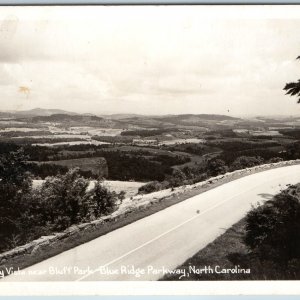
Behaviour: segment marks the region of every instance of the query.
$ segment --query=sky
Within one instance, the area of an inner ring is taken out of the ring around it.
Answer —
[[[45,7],[0,7],[0,107],[1,111],[41,108],[55,108],[82,113],[104,114],[129,113],[155,115],[164,114],[199,113],[235,115],[300,115],[300,105],[296,104],[297,99],[285,95],[283,88],[285,83],[298,80],[300,76],[300,61],[295,58],[300,55],[300,6],[95,6]]]

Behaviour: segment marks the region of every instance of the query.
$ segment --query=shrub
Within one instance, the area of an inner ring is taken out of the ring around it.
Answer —
[[[173,169],[172,175],[167,177],[168,183],[169,181],[169,187],[176,187],[184,184],[184,182],[187,178],[184,172],[179,169]]]
[[[88,191],[87,190],[90,181],[80,176],[79,168],[69,170],[65,175],[61,175],[54,177],[48,177],[41,187],[36,191],[34,193],[37,203],[42,203],[44,214],[43,218],[45,222],[51,226],[53,230],[62,230],[73,224],[77,224],[83,221],[89,221],[112,212],[114,210],[117,197],[115,193],[111,192],[98,181],[97,181],[92,189]]]
[[[245,156],[240,156],[233,162],[231,166],[231,170],[236,170],[253,167],[261,164],[264,162],[263,158],[259,157],[260,156],[255,157]]]
[[[90,207],[92,208],[92,212],[93,216],[91,217],[97,218],[103,215],[107,215],[113,212],[116,206],[116,202],[118,195],[114,192],[110,192],[107,188],[102,185],[100,181],[96,181],[94,188],[90,191],[89,196]]]
[[[206,165],[207,172],[209,175],[210,176],[215,176],[226,173],[228,170],[228,168],[223,160],[216,158],[212,158],[214,159],[210,159],[207,163],[207,167]]]
[[[162,185],[161,183],[157,181],[152,181],[154,182],[150,182],[140,187],[139,186],[138,193],[141,194],[146,194],[154,192],[162,189]]]
[[[267,162],[272,163],[277,163],[283,161],[283,158],[279,157],[276,157],[272,158]]]
[[[276,266],[283,269],[290,268],[294,268],[300,264],[300,184],[291,187],[277,195],[262,206],[258,206],[248,213],[246,219],[246,230],[245,243],[251,250],[262,261],[270,262]],[[300,270],[296,269],[299,275]]]
[[[40,203],[43,207],[44,211],[44,220],[51,225],[53,230],[62,230],[73,224],[85,219],[88,212],[87,206],[89,205],[86,191],[89,184],[88,180],[79,176],[78,169],[72,169],[64,175],[59,175],[55,177],[48,177],[41,187],[32,194],[36,202]]]

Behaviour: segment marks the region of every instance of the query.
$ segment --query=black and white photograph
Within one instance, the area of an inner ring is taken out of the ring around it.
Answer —
[[[75,282],[78,287],[84,282],[122,281],[172,282],[291,281],[300,281],[300,5],[134,5],[108,6],[68,5],[64,6],[1,6],[0,12],[0,285],[21,282]]]

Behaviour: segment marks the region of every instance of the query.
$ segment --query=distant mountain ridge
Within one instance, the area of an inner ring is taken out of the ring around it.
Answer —
[[[190,121],[209,120],[221,121],[228,120],[239,120],[240,118],[228,116],[229,115],[210,114],[175,114],[173,115],[169,115],[153,117],[156,119],[166,120],[171,121],[169,120],[176,121]]]
[[[93,115],[88,115],[84,114],[80,115],[74,115],[59,113],[61,114],[54,114],[47,116],[36,116],[32,117],[32,120],[35,121],[51,122],[70,121],[77,121],[75,122],[82,121],[103,121],[103,119],[104,118]]]
[[[149,128],[158,128],[166,126],[170,127],[175,126],[183,126],[187,128],[198,127],[213,126],[217,124],[236,122],[241,122],[242,119],[226,115],[212,114],[179,114],[157,115],[153,115],[131,114],[127,113],[121,114],[112,114],[108,115],[102,114],[81,113],[76,113],[59,109],[54,109],[34,108],[36,109],[10,112],[0,112],[0,116],[3,118],[29,119],[33,122],[59,122],[68,123],[68,122],[80,124],[102,126],[106,127],[119,128],[119,127],[126,128],[133,126],[139,126]]]
[[[227,115],[217,114],[175,114],[155,115],[151,114],[147,115],[143,114],[127,113],[103,114],[99,113],[79,113],[58,109],[35,108],[28,110],[20,110],[0,111],[0,117],[26,117],[43,116],[60,115],[83,116],[96,116],[105,119],[117,120],[132,119],[136,120],[141,119],[150,119],[158,121],[167,122],[189,122],[206,121],[204,120],[213,121],[230,121],[245,119],[250,119],[254,118],[264,120],[277,119],[300,119],[300,116],[288,116],[284,115],[272,116],[267,116],[259,115],[250,117],[239,116],[235,117]]]
[[[49,109],[39,108],[35,108],[30,110],[16,111],[11,111],[10,113],[17,116],[32,116],[30,117],[37,116],[50,116],[54,114],[58,114],[73,115],[78,115],[78,113],[72,112],[67,111],[59,109]]]

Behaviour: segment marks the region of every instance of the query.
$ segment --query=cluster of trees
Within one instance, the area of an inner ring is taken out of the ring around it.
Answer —
[[[68,167],[55,164],[45,163],[41,164],[33,163],[29,163],[27,166],[28,170],[34,177],[44,179],[49,176],[55,176],[59,174],[66,174],[68,171]]]
[[[91,162],[82,160],[83,162],[79,161],[75,161],[71,160],[70,163],[65,165],[66,161],[64,160],[62,164],[54,162],[52,163],[28,163],[27,165],[28,169],[35,179],[44,179],[49,176],[55,176],[61,174],[66,174],[69,169],[77,167],[78,169],[78,173],[83,177],[91,179],[98,179],[99,177],[103,178],[107,178],[107,171],[106,162],[103,158],[99,158],[98,163],[93,159]]]
[[[206,172],[209,177],[213,176],[217,176],[225,173],[229,171],[230,172],[237,170],[254,167],[265,163],[275,163],[283,160],[281,157],[274,157],[274,156],[270,159],[266,161],[262,157],[258,156],[240,156],[236,157],[234,161],[232,163],[228,164],[223,160],[221,159],[222,155],[219,155],[218,157],[208,160],[208,161],[205,168],[206,168]]]
[[[175,152],[176,151],[188,153],[201,156],[210,152],[219,151],[220,151],[220,149],[211,147],[201,143],[191,143],[187,144],[183,143],[184,144],[165,145],[164,144],[161,148],[164,150]]]
[[[92,139],[98,141],[112,143],[112,144],[116,143],[131,144],[133,141],[133,137],[128,136],[124,136],[120,135],[122,136],[93,136]]]
[[[300,184],[288,188],[277,195],[273,199],[268,201],[263,205],[254,208],[246,215],[246,233],[244,237],[244,241],[249,250],[249,253],[239,258],[237,262],[252,269],[258,279],[285,279],[294,280],[300,278]]]
[[[96,181],[94,187],[88,189],[89,181],[81,176],[77,169],[69,170],[66,174],[53,177],[48,177],[44,183],[38,188],[33,188],[32,185],[31,175],[28,171],[27,157],[25,156],[24,151],[21,149],[16,152],[11,152],[0,157],[0,238],[0,251],[4,251],[22,244],[44,235],[63,230],[71,225],[96,219],[103,215],[111,213],[116,207],[117,200],[119,195],[102,186],[100,181]]]
[[[79,123],[79,126],[82,126],[82,124],[93,125],[91,124],[100,125],[104,125],[103,122],[104,118],[93,115],[71,115],[65,114],[61,113],[63,114],[52,114],[49,116],[36,116],[32,118],[31,119],[32,122],[72,122]]]
[[[103,155],[107,161],[108,169],[108,178],[114,180],[135,180],[140,181],[157,180],[161,181],[164,180],[166,174],[171,173],[171,168],[157,161],[153,161],[143,156],[133,156],[120,153],[113,151],[115,152],[108,152]]]
[[[14,139],[14,143],[21,146],[25,145],[29,145],[39,143],[43,144],[44,143],[50,143],[63,142],[67,142],[82,141],[82,139],[74,137],[72,138],[59,138],[59,139],[44,137],[37,138],[29,137],[28,138],[26,134],[26,137],[19,137],[18,139]],[[1,138],[1,142],[5,142],[10,143],[11,141],[11,137],[7,137],[3,136]]]
[[[195,167],[191,168],[191,167],[186,166],[182,169],[176,168],[172,169],[172,173],[166,177],[163,181],[159,182],[160,181],[153,181],[146,184],[142,186],[138,189],[138,193],[143,194],[151,193],[157,191],[164,189],[177,187],[178,186],[190,184],[207,179],[207,175],[202,167]]]
[[[213,137],[217,136],[230,138],[234,138],[238,136],[232,129],[224,129],[222,130],[210,131],[204,134],[207,136],[213,136]]]
[[[300,139],[300,129],[282,129],[278,131],[280,132],[279,133],[283,134],[284,135],[292,137],[296,139]]]
[[[300,157],[300,141],[298,141],[296,142],[291,144],[287,146],[285,154],[285,158],[288,159],[299,159]]]
[[[1,132],[1,136],[8,137],[13,137],[30,136],[47,135],[52,135],[54,134],[49,131],[39,130],[35,130],[37,131],[10,131],[4,132],[6,131]]]
[[[15,151],[17,151],[20,147],[17,145],[13,143],[6,143],[0,142],[0,155],[9,153]]]
[[[212,158],[206,161],[206,163],[199,165],[194,165],[193,167],[185,166],[181,169],[175,167],[170,175],[169,175],[161,182],[156,181],[150,182],[143,186],[139,187],[139,193],[149,193],[167,188],[171,188],[176,187],[182,185],[191,184],[208,179],[208,178],[217,176],[225,173],[231,171],[252,167],[265,163],[262,157],[258,157],[239,156],[229,165],[227,165],[224,160],[223,160],[218,157]],[[270,162],[277,162],[281,160],[281,158],[273,158]]]
[[[268,148],[281,145],[278,142],[274,141],[269,142],[257,141],[259,142],[242,141],[236,140],[238,141],[216,141],[206,143],[211,146],[217,147],[221,149],[225,152],[239,152],[247,150],[260,149]]]
[[[130,130],[124,131],[120,134],[123,136],[132,136],[149,137],[154,136],[161,135],[165,133],[177,131],[179,130],[175,128],[169,128],[167,129],[158,129],[140,130]]]
[[[167,175],[172,174],[172,166],[183,164],[190,161],[189,156],[179,155],[174,155],[154,154],[146,150],[133,151],[109,150],[111,151],[97,149],[89,153],[85,152],[73,153],[69,153],[62,156],[57,152],[53,152],[56,150],[46,150],[47,158],[48,160],[50,156],[53,160],[70,159],[90,157],[102,157],[106,160],[108,168],[108,179],[117,180],[128,180],[145,181],[154,180],[163,181]],[[60,173],[65,173],[66,171],[65,167],[57,166],[54,164],[43,164],[32,166],[31,169],[33,174],[42,178]],[[83,176],[90,175],[90,177],[95,177],[91,174],[80,171]],[[45,157],[39,154],[34,154],[35,158],[36,156]]]
[[[190,161],[190,157],[186,155],[170,155],[153,153],[143,149],[136,149],[125,151],[109,149],[106,145],[101,146],[91,145],[80,145],[68,146],[67,150],[59,147],[44,147],[27,145],[23,147],[28,159],[31,163],[27,164],[27,169],[36,177],[45,178],[48,176],[54,176],[60,174],[64,174],[68,171],[67,167],[61,166],[54,164],[40,164],[32,163],[34,161],[42,162],[43,161],[49,161],[84,158],[89,157],[105,157],[108,167],[108,179],[117,180],[125,180],[148,181],[154,180],[163,181],[166,177],[172,173],[172,167],[176,165],[180,165]],[[7,154],[11,151],[15,151],[22,148],[12,143],[0,143],[0,153]],[[79,170],[80,175],[89,178],[95,178],[95,175],[91,172]]]
[[[115,180],[128,180],[145,181],[154,180],[163,181],[166,177],[172,173],[172,166],[183,164],[190,161],[190,157],[175,155],[177,156],[165,155],[154,155],[150,153],[147,155],[139,155],[135,153],[125,153],[121,151],[103,151],[101,156],[105,158],[107,162],[108,168],[108,178]]]
[[[100,145],[93,145],[79,144],[77,145],[64,145],[53,147],[49,147],[26,145],[22,145],[23,150],[28,156],[30,161],[36,161],[41,162],[46,161],[61,160],[66,159],[81,158],[93,155],[96,151],[104,148],[108,148],[110,145],[106,144]],[[7,143],[1,143],[0,141],[0,146],[5,145],[14,145]],[[22,146],[17,146],[19,150]],[[4,152],[7,153],[7,151]]]

